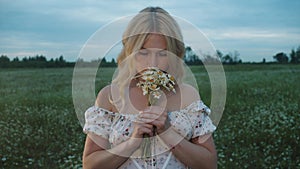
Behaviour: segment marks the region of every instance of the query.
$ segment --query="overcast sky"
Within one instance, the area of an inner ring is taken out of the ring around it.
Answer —
[[[90,36],[103,26],[121,17],[135,14],[146,6],[161,6],[171,14],[185,19],[193,24],[205,34],[215,47],[225,54],[237,50],[240,54],[240,58],[244,61],[260,61],[264,58],[268,61],[273,61],[272,56],[279,52],[284,52],[289,54],[292,48],[297,48],[300,44],[300,0],[253,0],[249,1],[233,0],[209,0],[203,1],[199,0],[179,1],[163,0],[158,1],[152,0],[111,0],[107,1],[91,0],[74,0],[70,1],[54,0],[0,0],[0,54],[6,55],[12,59],[17,56],[21,58],[25,56],[34,56],[38,54],[42,54],[49,58],[55,58],[61,55],[69,61],[74,61],[78,56],[81,49]]]

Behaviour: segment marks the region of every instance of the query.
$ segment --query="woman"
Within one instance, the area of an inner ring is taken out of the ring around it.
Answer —
[[[185,84],[183,78],[185,73],[184,66],[182,59],[184,55],[184,47],[182,35],[178,25],[174,19],[164,10],[158,7],[148,7],[143,10],[132,19],[129,24],[123,35],[123,48],[118,57],[118,71],[111,85],[104,87],[99,93],[95,102],[95,106],[88,109],[85,114],[86,122],[84,128],[84,132],[88,134],[84,148],[83,159],[83,168],[184,168],[216,168],[217,164],[217,157],[213,139],[211,135],[215,128],[208,116],[206,112],[207,108],[201,101],[197,90],[190,85]],[[137,85],[141,79],[136,77],[149,67],[155,67],[174,76],[176,80],[175,93],[166,90],[162,90],[162,96],[155,104],[149,105],[149,99]],[[146,135],[151,138],[151,158],[144,158],[141,154],[141,146],[145,140]]]

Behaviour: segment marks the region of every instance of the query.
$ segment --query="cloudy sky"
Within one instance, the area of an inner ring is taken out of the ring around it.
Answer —
[[[147,6],[160,6],[164,8],[171,14],[187,20],[194,25],[204,33],[216,48],[220,50],[224,54],[237,50],[240,54],[240,58],[244,61],[260,61],[264,58],[268,61],[273,61],[272,56],[279,52],[284,52],[289,54],[292,48],[297,48],[300,44],[300,0],[253,0],[249,1],[233,0],[208,0],[204,1],[200,0],[178,1],[162,0],[158,1],[154,0],[111,0],[107,1],[93,0],[75,0],[71,1],[53,0],[0,0],[0,54],[6,55],[12,59],[17,56],[21,58],[25,56],[34,56],[38,54],[42,54],[49,58],[55,58],[63,55],[68,61],[72,61],[76,60],[82,47],[89,38],[98,30],[105,25],[121,17],[137,14],[135,13]]]

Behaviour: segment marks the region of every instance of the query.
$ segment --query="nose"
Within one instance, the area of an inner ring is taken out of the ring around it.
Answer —
[[[157,57],[155,53],[152,53],[150,59],[149,63],[150,65],[148,66],[153,67],[157,67],[158,63],[158,61]]]

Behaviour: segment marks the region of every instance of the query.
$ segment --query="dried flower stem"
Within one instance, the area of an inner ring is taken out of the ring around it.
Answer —
[[[169,91],[176,93],[175,88],[175,78],[169,74],[163,71],[162,71],[155,67],[151,67],[149,68],[144,70],[138,75],[133,78],[135,79],[139,78],[141,79],[137,84],[137,86],[141,88],[143,92],[143,95],[147,95],[148,97],[148,106],[154,105],[156,102],[161,96],[161,88],[163,88]],[[144,140],[141,146],[143,151],[142,154],[144,158],[148,158],[151,157],[151,141],[148,134],[144,134]],[[156,135],[157,131],[156,132],[156,128],[154,125],[153,132],[153,136]]]

